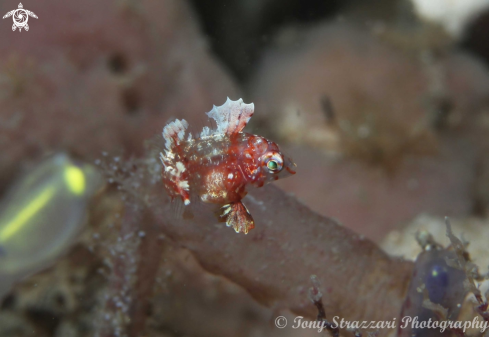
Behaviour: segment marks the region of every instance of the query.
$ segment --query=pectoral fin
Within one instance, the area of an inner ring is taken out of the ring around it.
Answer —
[[[253,218],[246,207],[242,202],[237,202],[229,204],[222,207],[222,213],[220,217],[225,221],[228,227],[233,227],[236,232],[238,233],[242,232],[246,234],[255,227]]]

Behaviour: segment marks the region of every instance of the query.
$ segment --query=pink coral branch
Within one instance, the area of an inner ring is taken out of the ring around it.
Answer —
[[[155,217],[161,220],[161,228],[164,233],[194,253],[204,268],[211,272],[224,276],[243,287],[256,299],[265,305],[288,309],[298,314],[315,317],[316,309],[307,298],[309,276],[315,274],[323,287],[326,313],[328,317],[339,316],[346,319],[384,320],[394,318],[399,314],[412,271],[412,263],[389,257],[373,243],[330,219],[319,216],[276,187],[270,186],[254,190],[247,198],[247,204],[256,217],[257,228],[245,237],[218,223],[213,211],[202,209],[190,220],[172,218],[171,206],[160,184],[151,185],[151,191],[147,191],[153,197]]]

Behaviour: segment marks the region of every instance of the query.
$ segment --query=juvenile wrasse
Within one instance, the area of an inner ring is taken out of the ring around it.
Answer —
[[[237,233],[242,232],[246,234],[254,227],[254,220],[246,207],[241,200],[247,193],[247,188],[251,186],[260,187],[267,183],[295,173],[295,165],[292,160],[281,152],[277,144],[260,136],[242,132],[254,112],[254,104],[245,104],[242,99],[234,101],[229,99],[221,106],[215,107],[206,115],[215,120],[217,126],[216,130],[205,126],[196,139],[190,134],[186,136],[188,125],[187,121],[178,119],[166,125],[162,134],[165,141],[165,152],[160,154],[160,158],[163,165],[162,178],[167,191],[171,198],[181,198],[186,207],[196,198],[203,202],[222,205],[220,217],[229,227],[233,227]]]

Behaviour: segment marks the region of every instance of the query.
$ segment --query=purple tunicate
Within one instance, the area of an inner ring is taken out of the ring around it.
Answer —
[[[422,323],[431,320],[433,322],[440,320],[434,311],[423,306],[425,298],[425,292],[432,303],[440,305],[447,310],[447,318],[454,321],[457,317],[466,293],[463,283],[466,277],[465,271],[449,266],[446,261],[456,258],[454,251],[432,249],[425,251],[419,254],[416,260],[410,285],[402,310],[398,332],[398,336],[412,336],[420,337],[449,336],[451,331],[445,330],[442,334],[439,328],[423,328]]]

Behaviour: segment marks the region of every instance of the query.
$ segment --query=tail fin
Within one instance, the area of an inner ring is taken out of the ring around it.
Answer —
[[[160,159],[164,167],[162,173],[163,180],[167,190],[172,199],[177,196],[181,196],[185,206],[186,205],[190,204],[189,183],[189,177],[181,149],[176,148],[184,140],[185,132],[188,127],[187,121],[178,119],[164,126],[162,134],[165,141],[165,145],[166,149],[165,154],[160,153]]]
[[[162,134],[165,141],[165,145],[166,149],[171,151],[173,147],[178,146],[184,138],[186,129],[188,128],[188,123],[185,119],[180,120],[176,119],[175,121],[171,122],[164,127]]]

